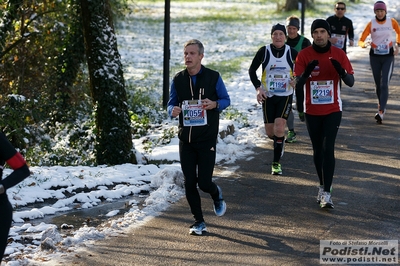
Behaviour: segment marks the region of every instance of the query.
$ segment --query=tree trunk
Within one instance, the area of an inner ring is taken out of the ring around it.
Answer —
[[[129,115],[122,66],[119,53],[117,47],[117,41],[112,23],[110,6],[108,0],[82,0],[81,5],[86,53],[88,64],[91,92],[95,107],[96,125],[96,155],[97,163],[111,165],[126,163],[136,163],[136,159],[133,152],[133,148]]]
[[[73,104],[71,97],[73,85],[81,68],[81,65],[84,61],[85,52],[83,32],[81,7],[80,0],[72,0],[70,3],[70,7],[72,11],[71,18],[72,16],[71,24],[64,40],[64,48],[62,53],[58,57],[58,62],[56,75],[54,77],[55,86],[51,88],[50,100],[57,103],[57,109],[53,114],[53,122],[63,122],[66,118],[66,114],[70,109],[71,104]]]
[[[285,7],[284,9],[287,11],[291,11],[298,10],[299,8],[299,3],[303,1],[299,0],[286,0]],[[304,0],[306,8],[312,8],[314,4],[314,0]]]
[[[298,4],[299,0],[286,0],[285,9],[287,11],[289,11],[298,10]]]

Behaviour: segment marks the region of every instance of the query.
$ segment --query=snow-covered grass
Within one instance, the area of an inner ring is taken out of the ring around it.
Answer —
[[[65,252],[78,252],[80,247],[88,245],[93,241],[112,235],[122,234],[131,227],[139,226],[158,214],[183,196],[183,178],[178,161],[178,141],[176,136],[169,136],[171,141],[167,143],[160,141],[149,150],[147,139],[160,139],[174,132],[178,121],[163,118],[153,124],[151,133],[134,141],[139,163],[135,165],[128,164],[109,167],[104,166],[92,167],[81,166],[71,167],[31,167],[32,175],[17,186],[7,191],[12,204],[16,209],[5,259],[1,265],[55,265]],[[251,155],[251,148],[266,142],[262,121],[262,114],[256,100],[254,89],[249,79],[247,70],[254,55],[260,46],[270,43],[270,27],[276,23],[283,23],[289,14],[276,12],[276,3],[262,4],[258,1],[226,1],[214,1],[171,1],[171,42],[170,77],[183,67],[182,55],[184,42],[193,38],[201,40],[205,46],[205,56],[203,63],[221,72],[231,98],[231,107],[225,111],[220,126],[221,132],[229,126],[235,127],[234,134],[218,139],[217,163],[234,163],[237,158]],[[135,12],[118,23],[118,43],[125,70],[125,76],[129,87],[149,96],[154,101],[147,111],[161,110],[164,22],[164,1],[134,1]],[[125,208],[108,210],[100,216],[105,221],[97,227],[89,223],[73,228],[71,223],[46,223],[41,219],[78,210],[90,210],[106,202],[113,203],[122,199],[127,202]],[[360,4],[348,4],[347,15],[354,21],[357,39],[367,20],[373,17],[372,5],[374,1],[363,0]],[[305,35],[310,38],[309,28],[314,18],[324,18],[333,13],[333,1],[317,2],[321,10],[309,12],[305,20]],[[398,5],[397,0],[387,0],[390,15],[397,11]],[[357,55],[361,48],[349,47],[349,59]],[[164,162],[166,160],[172,163],[155,164],[146,162]],[[10,174],[9,170],[5,170],[5,175]],[[32,203],[41,203],[41,207]]]

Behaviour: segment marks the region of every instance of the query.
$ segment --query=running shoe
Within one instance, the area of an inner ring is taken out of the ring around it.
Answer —
[[[324,191],[324,187],[320,185],[319,187],[318,185],[318,192],[317,199],[317,203],[320,204],[322,196]],[[330,192],[332,195],[332,187],[331,185]]]
[[[202,235],[204,231],[205,233],[207,230],[205,222],[204,221],[202,222],[195,222],[192,226],[191,224],[189,234],[192,235]]]
[[[321,196],[321,200],[320,205],[321,208],[328,208],[333,209],[334,207],[331,197],[331,193],[329,192],[324,191]]]
[[[321,200],[324,190],[323,186],[319,186],[318,188],[317,203],[320,204]]]
[[[285,141],[287,143],[292,143],[296,142],[297,138],[296,140],[296,135],[295,131],[290,131],[292,130],[288,131],[288,133],[287,137]]]
[[[219,195],[218,200],[214,200],[213,205],[214,211],[217,216],[223,216],[225,214],[226,210],[226,203],[223,198],[222,195],[222,191],[220,187],[218,186],[217,186],[219,193]]]
[[[376,121],[378,124],[382,124],[383,118],[383,114],[382,116],[378,113],[376,113],[375,116]]]
[[[271,174],[274,175],[282,175],[282,173],[281,164],[277,162],[273,162],[272,165],[272,169]]]

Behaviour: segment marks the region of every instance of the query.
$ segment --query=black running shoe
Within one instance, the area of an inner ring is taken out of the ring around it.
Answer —
[[[382,117],[378,114],[380,113],[376,113],[375,117],[376,121],[378,124],[382,124]]]

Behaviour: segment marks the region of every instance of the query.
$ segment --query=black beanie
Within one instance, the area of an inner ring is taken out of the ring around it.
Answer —
[[[329,36],[331,36],[330,27],[329,23],[326,20],[322,19],[317,19],[315,20],[314,20],[311,26],[311,35],[312,35],[315,29],[320,28],[324,28],[328,32]]]
[[[272,35],[274,31],[279,30],[283,31],[286,37],[286,35],[287,35],[285,26],[278,23],[278,24],[272,26],[271,32],[271,36]]]
[[[293,18],[294,17],[287,19],[286,26],[292,26],[296,27],[299,31],[300,27],[299,19]]]

